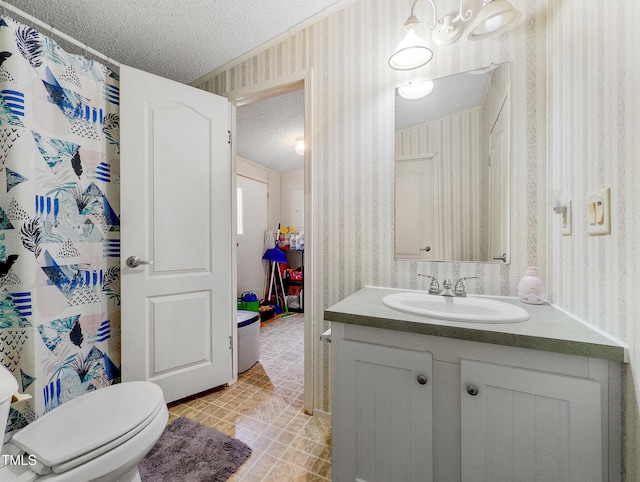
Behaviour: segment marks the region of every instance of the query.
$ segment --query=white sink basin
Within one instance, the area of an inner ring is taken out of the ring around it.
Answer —
[[[444,320],[483,323],[508,323],[525,321],[530,317],[529,313],[524,309],[518,306],[486,298],[472,297],[449,297],[413,292],[401,292],[385,296],[382,301],[385,306],[395,310],[416,315]]]

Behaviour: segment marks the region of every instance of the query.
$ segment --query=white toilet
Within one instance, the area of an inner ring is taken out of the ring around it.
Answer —
[[[65,403],[39,418],[24,428],[14,433],[10,440],[3,445],[0,463],[0,481],[79,482],[96,480],[105,481],[139,481],[138,463],[156,443],[165,428],[168,418],[168,412],[161,389],[151,382],[126,382],[99,389]],[[0,425],[4,432],[12,397],[18,390],[17,381],[7,369],[0,363]]]

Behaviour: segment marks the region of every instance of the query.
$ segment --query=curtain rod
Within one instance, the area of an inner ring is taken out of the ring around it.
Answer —
[[[72,37],[60,31],[27,13],[10,4],[3,0],[0,0],[0,8],[6,9],[48,31],[50,35],[59,37],[90,54],[119,68],[121,64],[111,58],[84,44]]]

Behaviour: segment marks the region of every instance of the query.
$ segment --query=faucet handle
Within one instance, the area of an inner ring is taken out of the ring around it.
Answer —
[[[478,276],[472,276],[468,277],[462,277],[458,279],[459,282],[462,281],[473,279],[478,279]]]
[[[466,297],[467,295],[463,281],[465,281],[471,279],[476,279],[479,277],[475,276],[471,276],[473,277],[462,277],[458,279],[455,286],[454,291],[455,296]]]
[[[439,294],[440,290],[439,282],[438,281],[436,277],[429,275],[418,273],[418,276],[426,277],[431,279],[431,282],[429,288],[429,294]]]

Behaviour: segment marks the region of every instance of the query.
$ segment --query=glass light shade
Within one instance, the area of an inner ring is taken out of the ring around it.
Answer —
[[[497,15],[485,21],[484,25],[487,31],[490,32],[494,32],[499,29],[502,25],[504,20],[504,15]]]
[[[389,59],[388,63],[390,67],[396,70],[410,70],[421,67],[429,62],[433,58],[433,53],[427,46],[425,41],[417,35],[414,28],[407,28],[407,33],[404,39],[400,42],[392,55]]]
[[[499,35],[503,33],[514,25],[521,15],[507,0],[493,0],[486,3],[476,18],[468,35],[468,40],[479,40]]]
[[[305,146],[304,142],[304,138],[298,136],[295,140],[295,150],[298,155],[304,155]]]
[[[434,86],[434,82],[430,80],[414,83],[410,83],[407,85],[398,88],[398,94],[403,98],[410,100],[415,100],[423,98],[430,94],[433,90]]]

